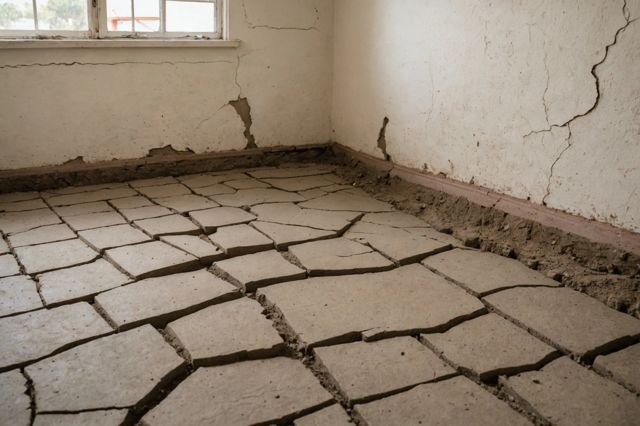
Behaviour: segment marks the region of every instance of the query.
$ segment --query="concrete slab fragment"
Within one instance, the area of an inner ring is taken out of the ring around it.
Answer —
[[[42,308],[43,306],[37,290],[36,283],[27,276],[20,275],[20,276],[9,277],[0,279],[0,317],[10,315],[14,315]]]
[[[132,189],[124,186],[115,188],[103,189],[91,192],[83,192],[64,195],[53,196],[47,199],[52,206],[63,206],[101,201],[134,196],[138,194]]]
[[[274,189],[245,189],[243,190],[239,190],[233,194],[214,195],[210,197],[218,203],[224,206],[236,207],[251,206],[266,203],[281,203],[305,201],[305,198],[297,194]]]
[[[253,253],[270,249],[274,247],[273,241],[264,235],[248,225],[243,224],[219,228],[215,233],[209,236],[210,240],[219,247],[229,256],[234,256]]]
[[[310,189],[312,190],[301,191],[297,192],[307,200],[310,200],[321,197],[325,195],[329,192],[319,189]]]
[[[44,198],[50,198],[57,195],[67,195],[84,193],[95,192],[108,189],[128,188],[128,185],[125,183],[114,182],[110,183],[89,185],[75,186],[69,186],[55,189],[51,189],[41,193]]]
[[[123,423],[128,413],[126,409],[118,410],[103,410],[71,414],[42,414],[37,416],[34,422],[34,426],[83,426],[87,425],[96,426],[119,426]]]
[[[27,231],[10,235],[8,238],[14,248],[45,243],[68,240],[76,238],[76,234],[65,224],[61,224],[55,225],[44,226]]]
[[[243,179],[227,181],[224,183],[225,185],[238,190],[243,189],[269,188],[270,186],[269,184],[262,182],[252,178],[248,178]]]
[[[123,287],[119,287],[96,296],[95,301],[97,309],[104,313],[112,324],[120,330],[125,330],[147,323],[159,326],[213,304],[222,303],[240,297],[240,293],[236,287],[224,281],[205,270],[196,271],[143,280]]]
[[[98,253],[92,249],[79,239],[74,239],[65,241],[49,243],[33,246],[20,247],[15,249],[16,254],[28,274],[33,274],[76,265],[89,262],[97,257]]]
[[[198,236],[184,235],[176,235],[174,236],[165,236],[161,237],[161,241],[165,242],[190,254],[199,259],[202,264],[209,264],[212,262],[225,257],[224,252],[220,249],[206,240]]]
[[[451,235],[440,232],[434,229],[430,228],[418,227],[420,228],[404,228],[407,232],[439,241],[449,244],[453,247],[460,248],[465,248],[464,243]]]
[[[312,167],[288,167],[268,169],[260,169],[248,172],[248,174],[256,178],[262,179],[269,178],[290,178],[320,175],[331,173],[335,170],[335,167],[327,166],[314,166]]]
[[[176,196],[183,195],[191,194],[191,191],[186,186],[179,184],[168,184],[170,185],[155,186],[138,188],[138,192],[152,199],[157,198],[164,198]]]
[[[347,238],[371,246],[376,250],[400,264],[407,264],[450,249],[451,245],[446,243],[416,235],[399,228],[389,226],[363,222],[358,222],[343,235]]]
[[[418,265],[410,265],[387,272],[346,276],[314,278],[275,285],[258,290],[258,295],[277,307],[283,314],[286,321],[307,345],[316,346],[350,340],[362,335],[368,340],[389,336],[441,330],[485,312],[484,306],[476,299],[458,287]]]
[[[323,409],[298,419],[294,420],[294,426],[352,426],[353,423],[342,407],[338,404],[335,404]]]
[[[537,339],[515,325],[495,314],[491,313],[463,323],[441,334],[426,334],[421,336],[421,340],[435,351],[440,354],[452,364],[469,372],[481,380],[487,380],[505,374],[512,374],[523,371],[535,369],[545,364],[558,355],[557,351],[552,347]]]
[[[398,425],[438,425],[459,426],[530,425],[531,423],[511,408],[504,402],[495,397],[473,382],[463,377],[457,377],[445,381],[417,386],[409,391],[363,405],[358,405],[354,408],[369,426]]]
[[[172,215],[135,221],[134,224],[153,237],[165,235],[192,234],[196,234],[200,233],[200,228],[189,219],[181,215],[174,214]]]
[[[304,226],[324,230],[341,231],[350,226],[352,222],[358,218],[360,214],[355,212],[333,212],[309,209],[303,209],[294,204],[288,203],[282,203],[278,204],[265,204],[252,207],[251,211],[258,216],[258,219],[265,222],[270,222],[288,225]]]
[[[232,194],[236,192],[236,190],[223,184],[215,184],[209,186],[198,188],[191,188],[195,193],[200,195],[207,196],[227,194]]]
[[[531,269],[518,261],[491,253],[460,249],[456,249],[448,252],[429,257],[423,261],[424,265],[445,275],[478,295],[485,295],[502,289],[524,285],[529,286],[546,286],[557,287],[559,283]]]
[[[98,202],[79,204],[69,206],[55,207],[53,209],[59,216],[64,217],[72,216],[89,214],[93,213],[110,212],[115,211],[107,202],[103,201],[98,201]]]
[[[0,347],[0,370],[4,370],[19,366],[34,361],[96,337],[110,333],[112,329],[88,303],[83,302],[52,309],[43,309],[15,316],[0,319],[0,339],[3,343]]]
[[[296,244],[330,238],[336,236],[337,232],[316,229],[302,226],[286,225],[275,223],[258,221],[254,221],[251,225],[274,241],[276,248],[281,249],[285,249],[291,245]]]
[[[183,195],[165,198],[161,198],[155,199],[155,202],[162,206],[167,207],[181,213],[185,213],[196,210],[204,210],[219,206],[218,204],[207,198],[192,194]]]
[[[393,207],[389,203],[382,202],[368,196],[358,195],[344,191],[331,193],[323,197],[303,202],[299,204],[301,207],[321,210],[336,211],[378,212],[384,212],[393,211]]]
[[[154,391],[175,377],[176,373],[184,366],[184,361],[152,326],[144,326],[133,330],[98,339],[39,362],[26,368],[27,374],[32,378],[36,395],[37,412],[69,412],[110,408],[122,408],[142,405],[153,395]]]
[[[126,284],[131,281],[129,277],[119,271],[112,265],[103,259],[99,259],[93,263],[55,271],[39,275],[38,278],[40,285],[40,293],[44,301],[48,306],[57,304],[70,302],[88,298],[98,293]]]
[[[176,179],[170,176],[160,177],[146,179],[142,179],[136,180],[129,182],[129,185],[134,188],[140,188],[152,186],[160,186],[180,183]]]
[[[31,402],[27,392],[27,382],[24,376],[17,370],[12,371],[0,374],[0,409],[0,422],[5,425],[18,426],[29,426],[31,423]]]
[[[127,224],[93,229],[79,232],[78,235],[93,248],[98,251],[122,246],[129,245],[151,240],[151,238],[142,231]]]
[[[275,250],[241,256],[217,262],[214,266],[217,270],[226,274],[247,292],[254,292],[257,288],[272,284],[299,279],[303,279],[307,276],[305,271],[287,261]]]
[[[311,242],[289,247],[289,251],[296,259],[312,276],[345,274],[381,271],[393,268],[394,264],[389,260],[369,247],[346,238],[333,239]]]
[[[365,214],[361,220],[361,222],[371,223],[379,225],[389,226],[399,228],[413,228],[430,227],[427,223],[416,217],[403,212],[393,211],[395,212],[373,213]]]
[[[239,208],[220,207],[207,210],[191,212],[190,217],[207,233],[213,232],[220,227],[245,223],[247,223],[255,219],[255,216]]]
[[[133,209],[147,206],[151,206],[154,204],[150,200],[142,196],[134,196],[132,197],[110,200],[110,203],[119,210],[124,209]]]
[[[20,268],[17,262],[14,257],[10,253],[5,255],[0,255],[0,278],[5,277],[16,275],[20,273]]]
[[[249,177],[242,173],[227,173],[229,174],[217,175],[206,174],[204,175],[194,175],[179,177],[178,179],[185,185],[192,189],[213,186],[228,181],[234,180],[245,179]]]
[[[633,392],[640,394],[640,343],[611,354],[597,357],[593,365],[594,369],[600,373],[611,378],[620,384]]]
[[[188,359],[198,366],[234,362],[241,360],[271,357],[277,355],[284,349],[285,345],[271,321],[261,314],[263,310],[262,306],[256,301],[246,298],[236,300],[209,307],[168,324],[166,331],[184,348]]]
[[[35,199],[31,200],[6,203],[0,203],[0,211],[5,212],[17,212],[48,208],[47,204],[41,199]]]
[[[0,234],[0,254],[3,254],[11,252],[6,242],[2,237],[2,234]]]
[[[276,188],[288,191],[302,191],[317,188],[330,186],[334,184],[333,182],[322,175],[312,176],[291,178],[271,179],[264,180]]]
[[[533,331],[565,351],[586,359],[590,359],[598,354],[608,352],[624,346],[640,335],[640,320],[609,308],[595,299],[568,288],[553,288],[537,287],[535,288],[516,288],[493,294],[484,298],[486,302],[524,327]]]
[[[457,375],[456,371],[439,359],[435,354],[412,337],[398,337],[375,342],[358,342],[334,346],[318,348],[314,350],[317,358],[326,368],[334,381],[351,402],[356,403],[367,401],[391,394],[418,384],[438,380]]]
[[[121,209],[120,212],[127,220],[132,221],[165,216],[174,214],[169,208],[156,205],[149,205],[151,206],[140,207],[128,209]]]
[[[38,192],[32,191],[34,192],[22,192],[6,193],[0,194],[0,202],[5,203],[16,202],[29,200],[37,198],[40,196]]]
[[[107,250],[104,255],[116,264],[131,276],[138,279],[190,270],[198,267],[199,263],[198,259],[180,250],[160,241],[153,241],[155,242],[144,243],[136,245],[126,246]]]
[[[637,397],[619,385],[600,376],[565,357],[563,357],[547,365],[539,371],[528,372],[500,380],[507,392],[528,406],[541,417],[559,426],[568,425],[635,425],[640,417],[640,404]]]
[[[224,366],[198,369],[175,389],[168,397],[143,417],[142,424],[150,426],[174,425],[182,423],[214,425],[251,424],[268,424],[281,423],[329,403],[331,395],[322,388],[314,376],[298,361],[292,359],[279,357],[273,359],[243,362]]]
[[[55,213],[49,209],[41,209],[24,212],[13,212],[0,214],[0,230],[5,234],[12,234],[27,231],[34,228],[47,225],[57,224],[63,222]]]
[[[66,217],[64,219],[73,230],[79,231],[127,223],[121,215],[114,211],[113,212],[99,213],[95,213]]]

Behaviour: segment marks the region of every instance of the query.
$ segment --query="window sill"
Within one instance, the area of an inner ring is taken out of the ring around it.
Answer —
[[[205,40],[183,39],[61,39],[0,39],[0,49],[28,49],[53,48],[57,49],[76,48],[237,48],[240,44],[240,40]]]

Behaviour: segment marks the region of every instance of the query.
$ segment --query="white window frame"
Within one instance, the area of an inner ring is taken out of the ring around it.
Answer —
[[[160,4],[160,31],[156,32],[108,31],[107,0],[87,0],[87,8],[88,14],[87,19],[89,31],[51,30],[38,30],[38,22],[36,0],[32,0],[35,26],[35,30],[0,30],[0,38],[33,38],[42,39],[55,38],[84,39],[116,39],[120,38],[135,39],[186,39],[200,37],[215,40],[221,40],[225,34],[224,26],[226,22],[225,16],[227,12],[228,0],[170,0],[176,1],[213,3],[215,10],[215,32],[166,32],[166,0],[158,0]],[[132,24],[135,19],[133,1],[131,1],[132,7]]]

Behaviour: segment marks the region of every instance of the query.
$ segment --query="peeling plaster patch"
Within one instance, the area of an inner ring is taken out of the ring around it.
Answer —
[[[230,101],[229,103],[236,111],[239,116],[243,122],[245,126],[244,135],[247,141],[246,149],[257,148],[255,140],[255,136],[251,132],[251,127],[253,123],[251,115],[251,107],[246,97],[240,97],[236,100]]]
[[[86,162],[84,160],[83,156],[79,156],[75,158],[64,162],[61,164],[66,165],[82,164],[86,164]]]
[[[384,117],[382,126],[379,132],[377,143],[378,147],[382,152],[386,161],[391,161],[391,156],[387,152],[386,129],[389,122],[388,117]]]
[[[189,149],[182,151],[174,149],[171,145],[167,145],[160,148],[156,148],[150,149],[146,157],[148,158],[168,156],[179,155],[187,155],[195,153],[193,150]]]
[[[276,25],[263,23],[255,23],[249,16],[245,0],[242,0],[242,4],[245,22],[249,28],[254,29],[285,30],[305,31],[318,30],[317,26],[320,20],[320,14],[317,7],[313,8],[314,14],[312,23],[306,26],[300,25],[291,25],[280,23]],[[274,20],[286,20],[290,17],[294,16],[296,17],[308,11],[308,6],[305,2],[281,0],[281,2],[286,4],[284,10],[289,10],[289,13],[271,17]],[[274,0],[267,2],[256,2],[251,7],[264,7],[255,16],[269,16],[269,12],[275,9],[280,9],[277,7],[273,7]],[[301,7],[302,9],[295,11],[290,10],[295,7]]]

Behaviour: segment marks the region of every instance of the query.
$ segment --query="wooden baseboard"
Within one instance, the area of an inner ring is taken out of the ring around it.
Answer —
[[[588,219],[565,212],[506,195],[500,194],[488,189],[394,164],[389,162],[338,144],[333,147],[342,154],[355,159],[372,168],[382,171],[389,172],[391,176],[396,176],[406,181],[455,196],[463,197],[476,204],[489,208],[494,208],[509,214],[569,233],[577,235],[598,243],[608,244],[619,249],[640,255],[640,234],[604,223]]]

